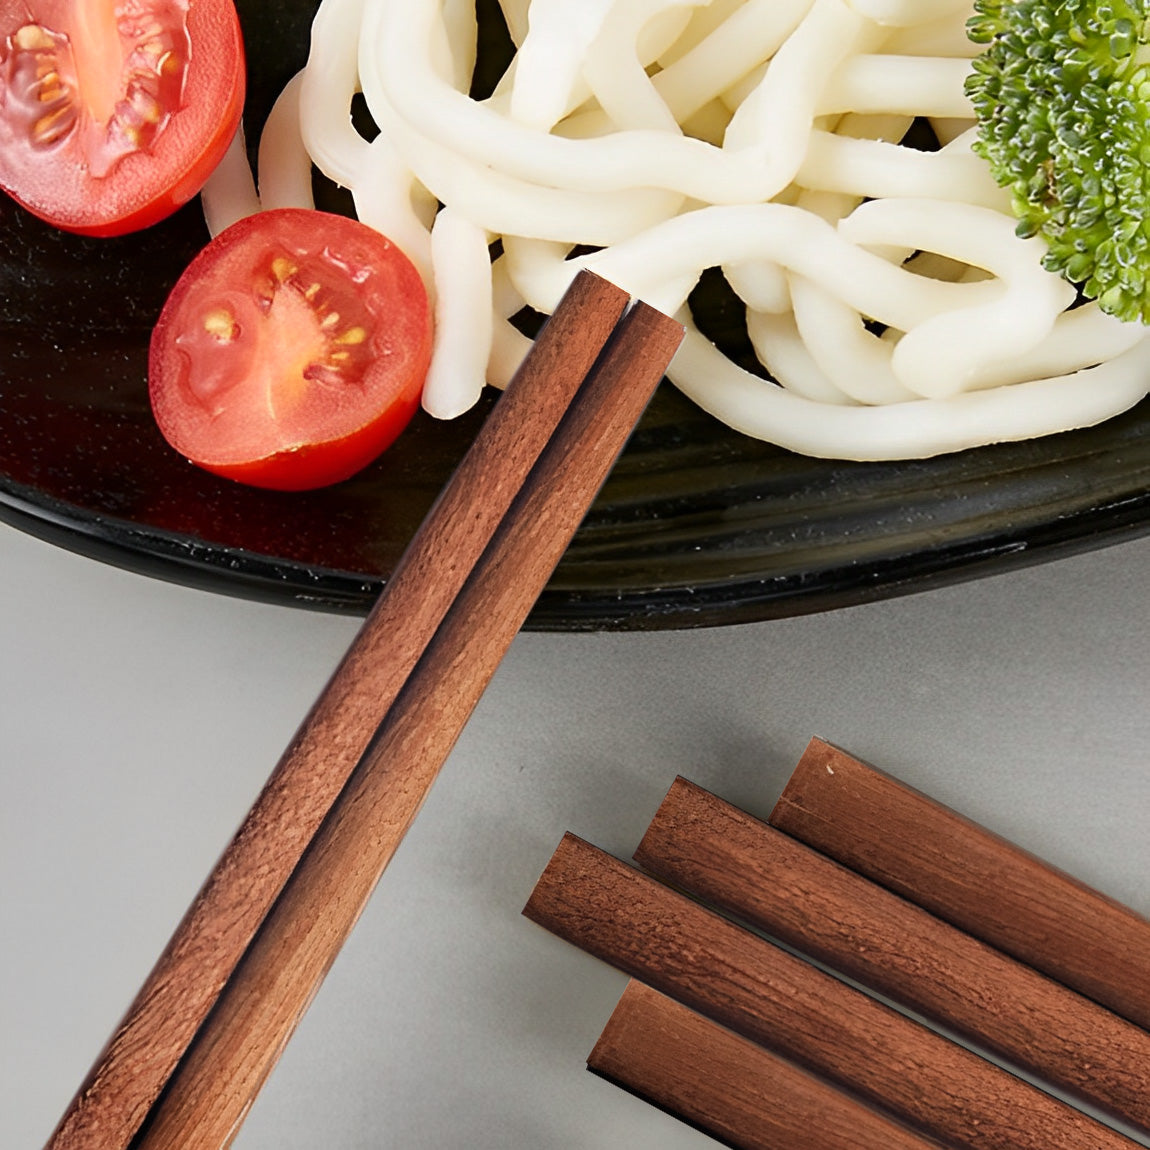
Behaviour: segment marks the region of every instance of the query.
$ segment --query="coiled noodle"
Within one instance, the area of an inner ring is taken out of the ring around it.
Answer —
[[[476,10],[467,0],[324,0],[314,22],[308,66],[286,89],[260,140],[259,189],[264,206],[310,205],[310,164],[352,192],[357,214],[406,251],[423,274],[436,307],[437,339],[423,405],[444,419],[468,409],[486,384],[505,385],[529,344],[510,321],[524,306],[549,313],[578,269],[587,266],[684,321],[689,334],[667,375],[684,393],[734,429],[810,455],[857,459],[913,458],[1097,423],[1135,404],[1150,387],[1150,348],[1142,327],[1115,322],[1042,267],[1042,241],[1017,237],[1007,200],[970,146],[975,121],[962,87],[974,50],[963,33],[970,0],[530,0],[501,0],[517,55],[489,98],[468,95],[476,49]],[[717,266],[746,307],[747,330],[764,371],[760,376],[733,363],[695,327],[687,300],[703,271]],[[232,169],[205,191],[209,220],[226,220],[253,208]],[[381,133],[369,143],[352,127],[351,102],[360,91]],[[931,124],[940,149],[922,152],[902,141],[914,122]]]

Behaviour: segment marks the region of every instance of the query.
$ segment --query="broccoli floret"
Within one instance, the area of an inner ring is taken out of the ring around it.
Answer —
[[[1150,322],[1150,27],[1144,0],[975,0],[975,15],[967,25],[970,39],[986,46],[966,84],[980,124],[976,149],[988,162],[997,181],[1011,193],[1020,236],[1040,235],[1049,247],[1044,266],[1077,285],[1104,310],[1124,320]]]

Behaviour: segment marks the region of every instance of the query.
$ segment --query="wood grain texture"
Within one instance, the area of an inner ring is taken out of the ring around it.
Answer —
[[[738,1150],[928,1150],[940,1145],[881,1114],[842,1091],[639,982],[631,980],[587,1061],[589,1069]]]
[[[865,986],[1005,1058],[1056,1087],[1089,1102],[1143,1131],[1150,1132],[1150,1033],[969,935],[689,782],[678,779],[657,811],[634,857],[645,870],[839,971]]]
[[[628,295],[600,278],[588,275],[575,280],[561,308],[551,320],[419,530],[369,616],[186,915],[49,1142],[50,1150],[114,1150],[127,1145],[207,1014],[320,823],[347,780],[525,480],[626,307]]]
[[[478,699],[591,504],[682,338],[683,327],[640,303],[624,318],[426,649],[346,787],[332,807],[141,1130],[134,1150],[211,1150],[228,1145],[422,803]]]
[[[566,835],[535,888],[524,913],[559,936],[738,1033],[823,1076],[944,1144],[983,1150],[1129,1150],[1135,1143],[927,1028],[573,836]]]
[[[1150,921],[904,784],[817,738],[811,742],[768,820],[774,826],[915,903],[970,934],[1076,990],[1145,1029],[1150,1029]]]

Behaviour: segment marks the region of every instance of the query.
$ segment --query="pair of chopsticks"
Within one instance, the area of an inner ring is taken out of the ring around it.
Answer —
[[[575,280],[400,561],[379,600],[190,909],[48,1144],[52,1150],[210,1150],[228,1145],[414,817],[487,683],[580,524],[683,337],[681,326],[605,281],[585,271]]]
[[[528,916],[642,981],[629,986],[588,1062],[592,1069],[740,1147],[924,1146],[1103,1150],[1134,1145],[1128,1138],[943,1035],[953,1035],[1141,1132],[1150,1133],[1150,922],[836,748],[814,740],[766,824],[681,779],[674,784],[634,854],[644,874],[568,835],[560,846],[525,908]],[[808,962],[809,958],[943,1029],[941,1034]]]

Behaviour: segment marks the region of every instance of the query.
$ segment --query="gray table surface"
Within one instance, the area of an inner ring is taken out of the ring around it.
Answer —
[[[892,772],[1146,914],[1150,914],[1150,709],[1150,540],[1142,540],[967,584],[828,614],[733,628],[648,635],[519,636],[425,806],[235,1143],[241,1150],[421,1147],[677,1149],[715,1144],[586,1072],[585,1059],[626,980],[520,917],[523,901],[566,829],[627,858],[675,775],[683,774],[759,815],[767,814],[810,735],[819,734]],[[354,632],[356,620],[234,600],[130,575],[0,527],[0,1148],[14,1150],[41,1145]]]

